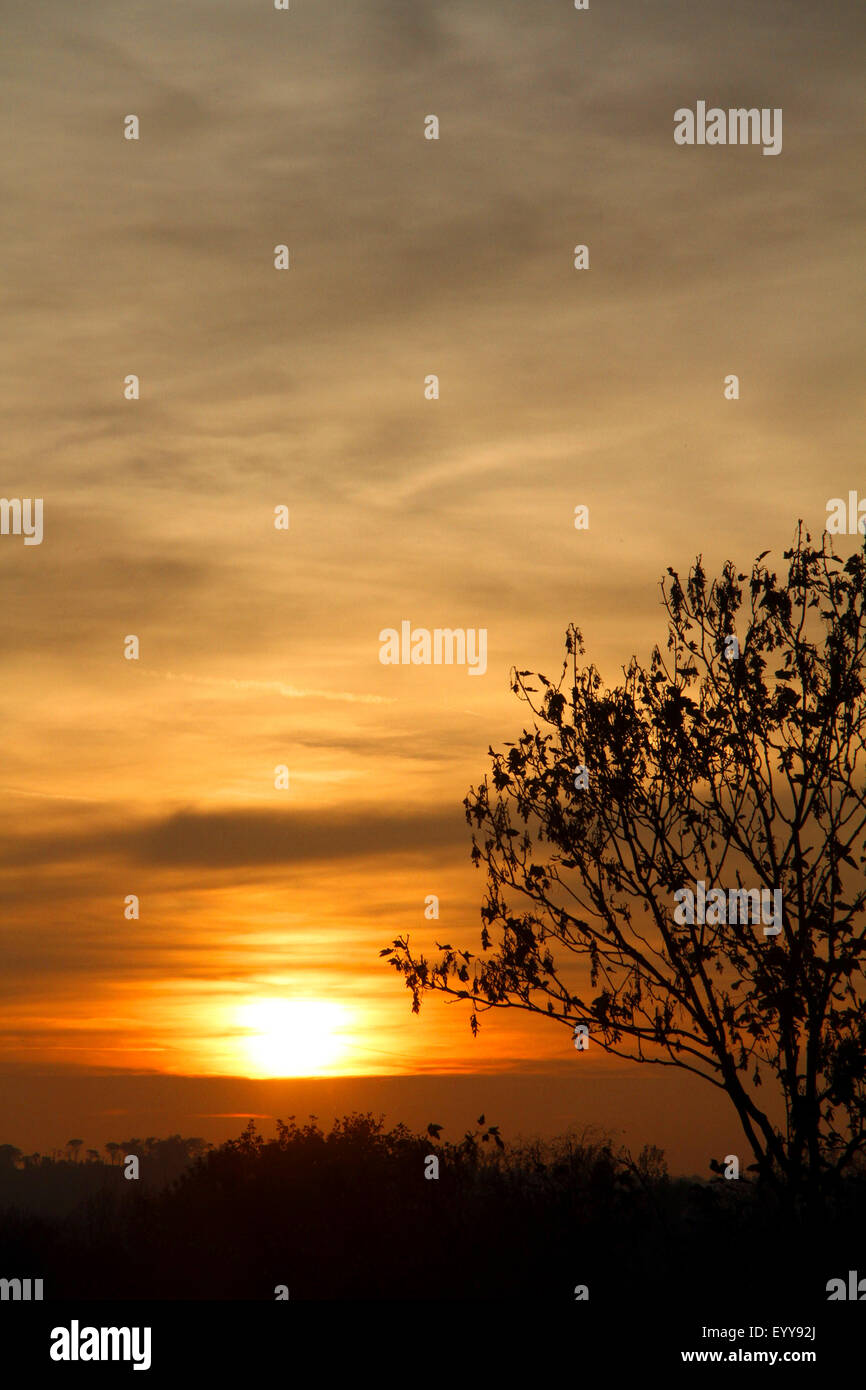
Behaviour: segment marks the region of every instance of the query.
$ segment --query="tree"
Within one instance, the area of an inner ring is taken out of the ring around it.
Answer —
[[[573,1029],[579,1023],[604,1051],[642,1063],[680,1067],[725,1091],[734,1105],[761,1179],[790,1199],[816,1196],[831,1179],[855,1168],[866,1144],[866,1014],[864,1010],[864,887],[866,800],[864,789],[866,546],[843,562],[826,533],[818,549],[800,523],[782,583],[757,557],[749,577],[729,562],[710,584],[698,556],[684,587],[672,568],[660,585],[668,630],[666,655],[656,646],[647,669],[632,658],[619,685],[607,690],[595,668],[577,664],[585,648],[578,628],[570,626],[559,682],[513,670],[512,689],[531,708],[537,722],[501,753],[489,749],[493,772],[463,802],[473,831],[473,861],[487,872],[480,955],[437,943],[437,961],[413,953],[406,935],[381,952],[404,978],[416,1012],[430,990],[473,1002],[472,1031],[488,1008],[519,1008]],[[757,916],[757,890],[782,894],[778,934]],[[700,898],[699,881],[706,887],[707,908],[689,913],[686,888]]]
[[[67,1149],[71,1151],[73,1162],[78,1161],[78,1154],[83,1144],[83,1140],[80,1138],[74,1138],[67,1141]]]

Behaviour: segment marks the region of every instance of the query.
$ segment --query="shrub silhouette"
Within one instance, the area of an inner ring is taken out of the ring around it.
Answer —
[[[697,1299],[766,1296],[768,1270],[777,1296],[823,1298],[826,1280],[850,1264],[863,1242],[864,1183],[856,1174],[840,1184],[820,1229],[792,1221],[747,1184],[668,1179],[660,1151],[648,1146],[636,1157],[593,1133],[568,1133],[553,1141],[505,1142],[494,1125],[469,1131],[457,1143],[418,1134],[368,1115],[346,1115],[325,1134],[315,1120],[278,1122],[276,1137],[266,1140],[251,1123],[239,1137],[190,1159],[181,1175],[160,1190],[124,1180],[118,1166],[46,1161],[19,1172],[24,1187],[15,1204],[0,1207],[0,1260],[8,1274],[21,1269],[44,1279],[46,1298],[273,1300],[276,1286],[288,1285],[291,1300],[539,1299],[571,1302],[576,1284],[590,1284],[590,1299],[641,1304]],[[51,1169],[60,1184],[78,1184],[83,1173],[98,1166],[105,1181],[61,1215],[42,1212],[40,1183]],[[440,1160],[438,1181],[424,1178],[425,1157],[434,1152]],[[764,1250],[767,1259],[743,1263],[745,1248]]]

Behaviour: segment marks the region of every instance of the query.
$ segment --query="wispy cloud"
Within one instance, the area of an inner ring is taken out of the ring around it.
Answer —
[[[276,694],[287,699],[319,699],[327,701],[376,705],[396,703],[394,698],[376,695],[342,691],[333,691],[318,689],[302,689],[277,681],[255,680],[202,676],[185,673],[153,671],[146,673],[155,677],[192,684],[238,690],[257,690],[263,693]]]

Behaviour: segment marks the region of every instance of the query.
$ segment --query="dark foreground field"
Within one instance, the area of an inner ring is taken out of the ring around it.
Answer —
[[[786,1211],[749,1181],[669,1179],[660,1152],[649,1148],[634,1158],[599,1138],[567,1136],[549,1145],[503,1145],[496,1131],[482,1127],[458,1143],[412,1134],[402,1125],[388,1132],[372,1115],[339,1120],[328,1135],[310,1123],[279,1125],[277,1138],[265,1142],[251,1124],[240,1138],[209,1150],[197,1140],[131,1140],[111,1148],[113,1161],[23,1157],[7,1146],[0,1150],[0,1277],[43,1278],[45,1299],[274,1299],[281,1285],[292,1299],[538,1299],[573,1302],[581,1284],[592,1303],[631,1305],[700,1303],[703,1307],[775,1299],[826,1307],[826,1281],[866,1268],[866,1181],[856,1177],[827,1196],[819,1212]],[[141,1179],[125,1179],[123,1155],[139,1155]],[[438,1158],[439,1178],[425,1177],[432,1154]]]

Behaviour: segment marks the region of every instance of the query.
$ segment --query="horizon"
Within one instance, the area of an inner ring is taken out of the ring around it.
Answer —
[[[645,1144],[663,1149],[671,1176],[710,1177],[709,1160],[720,1158],[739,1142],[735,1120],[724,1098],[704,1095],[710,1089],[695,1079],[659,1076],[655,1083],[644,1076],[648,1069],[621,1064],[614,1075],[577,1075],[564,1064],[556,1069],[477,1075],[266,1079],[121,1074],[113,1076],[41,1076],[22,1071],[18,1076],[20,1090],[3,1088],[4,1119],[0,1140],[28,1152],[62,1151],[73,1133],[101,1153],[106,1142],[134,1136],[202,1138],[216,1144],[238,1136],[251,1118],[265,1137],[272,1137],[277,1119],[315,1117],[326,1132],[335,1118],[354,1112],[384,1114],[387,1129],[401,1122],[423,1134],[429,1123],[443,1124],[443,1138],[458,1139],[483,1113],[488,1123],[498,1124],[506,1145],[522,1140],[554,1138],[569,1131],[590,1132],[637,1154]],[[688,1104],[693,1134],[681,1137],[675,1117],[676,1107]],[[222,1104],[235,1110],[198,1109]]]

